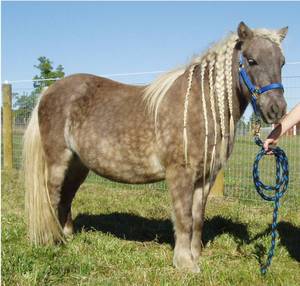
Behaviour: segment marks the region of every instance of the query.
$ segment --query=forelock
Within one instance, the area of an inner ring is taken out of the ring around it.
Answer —
[[[254,31],[253,29],[254,35],[254,36],[262,38],[269,40],[274,43],[282,50],[281,44],[281,40],[280,36],[277,32],[276,30],[262,29],[255,29]]]

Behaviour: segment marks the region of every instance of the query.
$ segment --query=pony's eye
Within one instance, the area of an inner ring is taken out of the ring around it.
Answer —
[[[250,58],[248,60],[249,65],[254,66],[252,65],[257,65],[257,63],[254,59]]]

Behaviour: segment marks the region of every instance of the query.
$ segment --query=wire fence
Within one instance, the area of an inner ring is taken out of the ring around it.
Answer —
[[[258,202],[260,199],[254,190],[252,178],[252,165],[256,154],[259,150],[253,141],[249,124],[246,119],[238,127],[234,150],[232,155],[225,168],[225,196],[237,198],[241,200],[253,200]],[[35,104],[35,98],[30,95],[34,88],[24,86],[24,81],[19,81],[12,84],[14,110],[13,111],[13,167],[17,169],[21,168],[22,138],[28,122],[32,108]],[[285,150],[289,158],[290,174],[289,192],[285,197],[285,202],[294,208],[300,206],[300,130],[296,130],[296,134],[290,133],[282,138],[279,145]],[[155,184],[139,185],[122,184],[110,181],[106,179],[96,175],[91,172],[87,180],[88,183],[96,183],[114,189],[139,189],[143,188],[150,189],[159,189],[166,190],[167,188],[164,181]],[[284,78],[283,81],[285,88],[285,94],[288,104],[288,109],[292,108],[300,99],[298,95],[300,91],[300,76],[290,76]],[[273,156],[267,156],[262,161],[260,165],[261,173],[261,178],[268,184],[274,184],[275,172],[275,164]],[[270,131],[271,127],[261,130],[263,139]],[[250,114],[250,109],[246,113]]]

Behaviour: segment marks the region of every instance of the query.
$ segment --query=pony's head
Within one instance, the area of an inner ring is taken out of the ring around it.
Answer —
[[[283,88],[280,87],[281,81],[281,70],[284,64],[285,60],[280,44],[287,34],[288,28],[286,27],[279,30],[273,31],[263,29],[259,30],[251,30],[245,23],[241,22],[238,27],[237,31],[240,44],[240,61],[242,61],[244,70],[250,80],[250,85],[252,84],[259,91],[256,98],[257,106],[261,116],[266,123],[277,123],[286,112],[286,107],[287,105],[283,95]],[[250,95],[249,88],[245,82],[241,82],[242,93]],[[264,87],[269,87],[265,89],[268,91],[264,91]],[[269,85],[274,83],[276,84],[269,86]]]

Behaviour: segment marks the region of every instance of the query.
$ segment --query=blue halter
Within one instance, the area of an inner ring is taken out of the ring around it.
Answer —
[[[241,78],[247,87],[251,95],[251,103],[254,111],[258,116],[258,111],[256,102],[259,95],[270,90],[275,89],[280,89],[284,90],[283,84],[279,83],[272,83],[268,85],[258,88],[255,86],[253,84],[244,67],[244,61],[242,53],[240,53],[239,68],[240,80]]]

